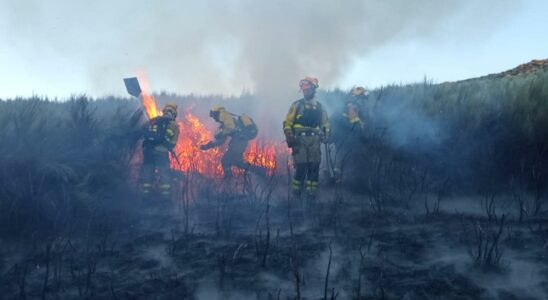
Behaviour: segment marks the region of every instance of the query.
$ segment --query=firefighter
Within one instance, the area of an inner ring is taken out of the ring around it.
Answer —
[[[179,134],[179,128],[175,120],[177,115],[177,105],[173,104],[166,104],[162,111],[162,116],[155,117],[148,122],[145,129],[143,145],[143,156],[144,158],[142,170],[142,192],[145,197],[149,197],[155,188],[155,183],[157,180],[157,186],[159,194],[166,199],[170,198],[172,193],[171,176],[169,153],[172,152],[177,142]]]
[[[360,86],[352,89],[346,99],[343,107],[332,117],[333,129],[331,142],[335,145],[335,151],[329,155],[328,159],[334,163],[332,178],[337,182],[342,181],[342,172],[345,165],[348,167],[347,160],[351,158],[353,153],[359,149],[358,143],[361,142],[363,131],[363,123],[360,114],[360,108],[368,95],[368,91],[364,88]]]
[[[229,113],[224,107],[215,104],[210,111],[210,117],[214,119],[219,124],[219,128],[213,140],[205,144],[200,146],[200,150],[206,150],[224,145],[227,139],[230,138],[228,147],[222,158],[221,162],[225,178],[226,179],[233,177],[232,166],[251,172],[264,177],[267,173],[266,168],[250,164],[244,160],[244,153],[248,145],[248,141],[253,139],[257,136],[258,130],[257,126],[251,118],[244,114],[240,116]]]
[[[323,106],[315,97],[316,90],[319,86],[317,78],[307,77],[300,81],[300,89],[303,94],[303,98],[292,103],[283,125],[285,137],[288,147],[292,148],[292,154],[295,170],[295,174],[292,183],[292,188],[294,196],[300,196],[304,185],[306,186],[307,198],[312,199],[316,198],[319,178],[319,171],[321,159],[321,143],[326,142],[329,137],[330,131],[330,126],[327,114]]]

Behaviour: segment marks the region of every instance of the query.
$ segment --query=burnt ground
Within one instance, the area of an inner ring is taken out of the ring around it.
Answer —
[[[3,240],[0,255],[0,290],[4,299],[297,299],[398,299],[548,299],[548,222],[546,217],[526,215],[519,221],[517,207],[511,198],[497,197],[494,208],[489,210],[480,197],[448,197],[441,199],[419,195],[404,202],[386,198],[380,202],[373,197],[353,194],[340,187],[323,188],[319,198],[314,203],[294,199],[288,200],[285,178],[279,184],[261,183],[237,186],[233,191],[203,181],[176,203],[150,203],[141,205],[136,199],[132,212],[107,212],[90,219],[88,229],[82,234],[65,234],[50,238],[34,237],[29,241]],[[429,203],[427,212],[425,198]]]

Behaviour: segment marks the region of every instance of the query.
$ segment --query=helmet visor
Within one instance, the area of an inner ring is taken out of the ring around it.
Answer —
[[[212,118],[216,120],[219,118],[220,113],[219,111],[211,110],[210,109],[209,116]]]
[[[301,80],[299,83],[300,89],[302,90],[306,90],[312,88],[316,88],[316,85],[308,80]]]
[[[163,115],[164,115],[174,119],[176,118],[177,114],[176,110],[175,110],[171,108],[167,108],[163,109]]]

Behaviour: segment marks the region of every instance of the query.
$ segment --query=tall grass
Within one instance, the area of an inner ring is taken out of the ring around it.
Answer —
[[[548,70],[531,74],[499,78],[484,78],[453,83],[435,84],[428,82],[402,86],[392,85],[373,91],[361,110],[365,125],[364,137],[353,144],[360,150],[352,153],[349,186],[383,202],[399,197],[409,201],[424,193],[448,194],[448,189],[458,193],[490,195],[507,192],[516,186],[540,199],[545,198],[548,166]],[[56,231],[74,227],[99,206],[114,206],[132,195],[129,183],[131,158],[136,149],[143,118],[139,102],[135,100],[108,98],[93,101],[83,96],[59,102],[43,98],[15,99],[0,102],[0,236],[30,234],[40,231]],[[192,102],[198,115],[206,115],[210,105],[221,98],[210,96],[181,96],[164,93],[157,96],[161,102],[174,101],[182,104]],[[339,110],[347,96],[346,90],[323,91],[319,95],[332,115]],[[255,106],[259,105],[252,95],[246,94],[239,98],[223,99],[238,104],[253,102]]]
[[[369,142],[356,144],[366,157],[357,157],[349,159],[361,163],[356,174],[361,182],[367,182],[376,172],[366,171],[374,169],[372,159],[382,157],[390,162],[410,164],[418,177],[422,170],[427,170],[429,177],[440,182],[448,179],[453,187],[460,192],[473,193],[491,191],[506,192],[512,182],[519,182],[526,190],[542,195],[546,190],[548,163],[548,69],[534,73],[508,77],[489,77],[452,83],[434,84],[427,82],[402,86],[392,85],[373,91],[361,108],[366,123],[365,130]],[[332,91],[323,95],[334,111],[345,95],[339,91]],[[403,171],[396,166],[392,175],[396,176]],[[397,185],[395,176],[391,182]]]
[[[108,201],[114,205],[128,195],[123,193],[128,190],[129,163],[138,139],[141,116],[137,103],[130,101],[92,101],[84,97],[74,97],[65,102],[54,102],[40,98],[20,99],[0,102],[0,176],[0,234],[7,235],[36,234],[36,230],[47,232],[53,232],[75,226],[82,217],[96,209],[99,204]]]

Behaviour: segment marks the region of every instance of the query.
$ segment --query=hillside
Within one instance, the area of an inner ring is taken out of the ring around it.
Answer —
[[[365,125],[363,135],[351,142],[357,150],[345,160],[342,183],[333,183],[324,171],[320,188],[322,194],[314,203],[290,197],[287,160],[278,161],[280,171],[265,179],[240,174],[233,182],[223,182],[192,169],[173,176],[178,192],[171,202],[141,202],[136,186],[140,148],[140,129],[145,120],[137,100],[76,97],[63,102],[37,98],[0,101],[0,283],[0,294],[7,299],[406,299],[548,299],[548,71],[545,60],[528,63],[506,72],[453,83],[434,84],[427,82],[402,86],[388,86],[374,91],[360,106]],[[159,94],[160,101],[175,100],[181,107],[180,117],[190,105],[197,117],[206,120],[209,105],[218,98]],[[346,96],[346,91],[324,91],[319,95],[334,115]],[[248,95],[225,100],[243,111],[254,97]]]

